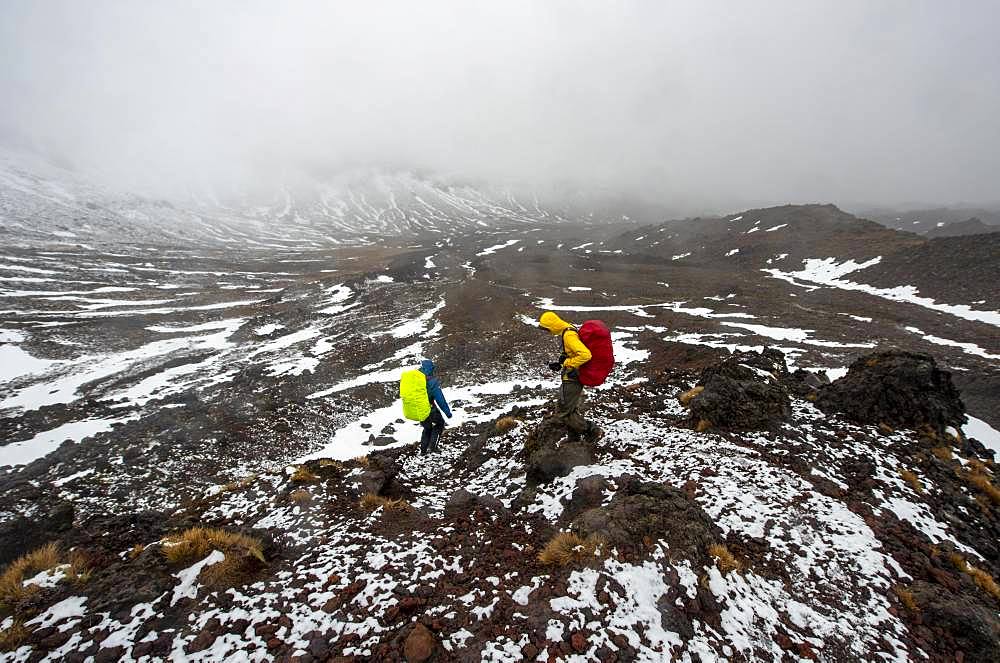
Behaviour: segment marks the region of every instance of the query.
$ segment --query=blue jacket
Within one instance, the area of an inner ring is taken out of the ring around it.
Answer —
[[[420,370],[427,378],[427,391],[432,404],[437,404],[448,419],[453,415],[445,398],[439,382],[436,378],[432,377],[434,372],[434,363],[429,359],[424,359],[421,363]]]

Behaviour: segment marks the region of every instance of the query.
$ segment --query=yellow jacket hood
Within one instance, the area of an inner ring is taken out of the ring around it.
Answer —
[[[547,311],[541,314],[539,321],[540,326],[548,330],[553,335],[559,335],[566,329],[572,326],[571,324],[563,320],[556,314],[550,311]]]

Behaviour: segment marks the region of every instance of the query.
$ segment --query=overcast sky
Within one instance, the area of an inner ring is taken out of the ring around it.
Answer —
[[[191,183],[265,188],[301,172],[322,173],[360,166],[424,169],[449,175],[542,186],[556,183],[650,198],[681,206],[792,202],[983,202],[1000,200],[1000,3],[919,1],[615,2],[469,2],[130,2],[3,0],[0,11],[0,139],[56,153],[86,172],[94,168],[124,188],[154,185],[166,193]]]

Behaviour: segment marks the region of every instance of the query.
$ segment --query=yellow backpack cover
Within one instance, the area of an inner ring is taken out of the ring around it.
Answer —
[[[422,421],[430,415],[431,409],[426,383],[426,377],[420,370],[408,370],[402,374],[400,382],[400,395],[403,405],[403,413],[405,418],[416,421]]]

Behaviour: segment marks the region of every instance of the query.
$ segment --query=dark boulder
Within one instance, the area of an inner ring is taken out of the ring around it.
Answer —
[[[480,496],[463,489],[459,489],[451,494],[445,506],[444,511],[445,516],[454,519],[468,517],[478,509],[487,512],[502,516],[509,516],[509,511],[498,498],[490,496]]]
[[[565,436],[565,427],[553,418],[545,418],[525,440],[526,472],[528,481],[536,485],[549,483],[558,477],[569,475],[574,467],[592,464],[595,458],[589,446],[582,442],[568,440]]]
[[[612,486],[606,477],[599,475],[595,475],[579,479],[569,500],[563,511],[563,518],[571,520],[584,511],[601,506],[604,500],[605,492]]]
[[[631,479],[625,481],[607,506],[588,509],[572,522],[572,530],[583,536],[597,535],[605,538],[610,546],[625,552],[638,552],[658,540],[667,542],[670,556],[675,559],[689,559],[697,569],[707,562],[709,545],[721,539],[721,532],[706,512],[682,490],[662,484]]]
[[[783,353],[777,350],[765,349],[762,353],[748,352],[738,352],[721,362],[705,368],[697,382],[704,389],[688,402],[694,422],[707,421],[711,426],[736,430],[773,429],[791,417],[791,407],[788,392],[780,380],[788,375]]]
[[[368,458],[368,468],[354,479],[355,483],[355,489],[360,496],[366,494],[387,495],[392,492],[391,488],[400,470],[400,466],[391,458],[372,453]]]
[[[858,423],[867,424],[885,423],[891,426],[913,428],[928,425],[938,432],[943,432],[947,426],[961,427],[965,420],[965,407],[948,371],[939,369],[933,357],[927,354],[895,350],[889,350],[870,354],[853,362],[845,376],[819,390],[816,405],[825,412],[837,412]]]
[[[923,622],[948,633],[955,639],[955,643],[965,654],[967,661],[1000,661],[1000,622],[995,611],[971,600],[966,596],[942,590],[941,585],[918,581],[912,585],[911,590],[922,613]]]
[[[29,518],[20,515],[0,526],[0,568],[18,558],[50,542],[73,527],[74,517],[74,506],[68,502],[61,502],[56,504],[48,514],[40,514]]]

